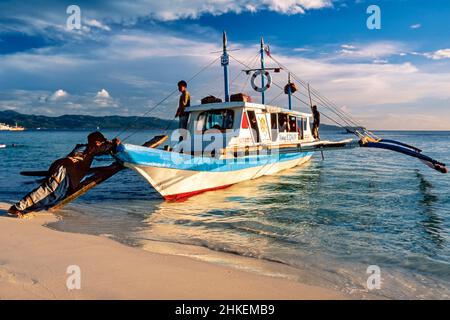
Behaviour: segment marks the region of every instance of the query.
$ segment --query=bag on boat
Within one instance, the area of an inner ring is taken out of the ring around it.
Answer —
[[[201,104],[217,103],[221,103],[222,101],[222,99],[216,97],[211,95],[212,96],[208,96],[201,99]]]
[[[252,102],[252,101],[251,97],[243,93],[238,93],[230,96],[230,101],[235,102]]]
[[[284,89],[284,93],[287,94],[289,93],[289,87],[291,90],[291,94],[295,93],[298,90],[296,85],[294,84],[296,83],[289,83],[285,85]]]

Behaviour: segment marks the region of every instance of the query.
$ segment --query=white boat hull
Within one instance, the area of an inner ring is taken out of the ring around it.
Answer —
[[[234,184],[244,181],[258,178],[265,175],[270,175],[302,164],[310,160],[312,155],[309,154],[305,156],[286,161],[265,164],[260,166],[256,166],[239,170],[213,172],[215,171],[206,171],[184,170],[180,169],[141,165],[126,163],[125,165],[136,171],[141,175],[167,200],[177,200],[198,194],[203,192],[225,188]]]

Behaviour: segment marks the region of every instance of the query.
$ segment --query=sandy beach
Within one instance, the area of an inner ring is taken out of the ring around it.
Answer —
[[[346,299],[342,294],[326,289],[302,284],[291,280],[261,275],[196,260],[189,258],[149,252],[141,249],[129,247],[103,237],[61,232],[46,228],[45,224],[53,222],[57,219],[49,214],[44,214],[28,220],[6,217],[3,210],[0,219],[0,240],[3,244],[0,249],[0,299]],[[68,277],[67,268],[74,265],[79,266],[81,273],[81,289],[68,289],[66,285]],[[7,205],[1,204],[0,209],[4,210]]]

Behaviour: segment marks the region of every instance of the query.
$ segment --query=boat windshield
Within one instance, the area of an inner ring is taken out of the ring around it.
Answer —
[[[203,131],[214,129],[219,130],[225,130],[233,128],[234,120],[234,111],[227,109],[221,109],[219,110],[212,110],[203,112],[199,114],[198,121],[199,123],[203,123]]]

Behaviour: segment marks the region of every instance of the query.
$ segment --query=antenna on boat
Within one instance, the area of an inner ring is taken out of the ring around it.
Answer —
[[[265,81],[264,76],[265,72],[264,53],[264,41],[263,37],[261,37],[260,44],[260,53],[261,71],[261,88],[265,88]],[[262,104],[265,104],[265,93],[263,89],[261,92],[261,96]]]
[[[225,102],[229,102],[230,98],[229,97],[229,73],[228,69],[229,61],[229,56],[227,50],[227,36],[225,31],[223,31],[223,53],[221,59],[221,64],[224,70],[224,86],[225,98]]]

